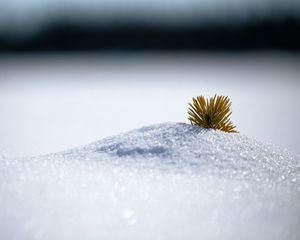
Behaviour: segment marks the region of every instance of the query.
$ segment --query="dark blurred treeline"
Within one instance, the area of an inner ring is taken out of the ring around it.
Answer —
[[[86,25],[82,26],[64,23],[46,25],[41,30],[29,37],[17,39],[7,38],[4,34],[0,35],[0,52],[7,52],[51,51],[86,51],[99,50],[103,51],[134,50],[197,50],[220,51],[263,50],[279,50],[300,51],[300,21],[292,18],[284,18],[286,19],[269,20],[250,22],[240,25],[210,25],[182,27],[169,27],[148,26],[145,24],[127,24],[123,25],[119,24],[104,26]]]

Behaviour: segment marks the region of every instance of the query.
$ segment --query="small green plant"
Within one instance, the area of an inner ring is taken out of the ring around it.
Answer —
[[[189,117],[188,118],[192,125],[196,125],[200,127],[207,128],[218,129],[223,131],[233,133],[238,132],[235,130],[236,126],[234,126],[230,119],[231,112],[230,110],[231,104],[230,99],[226,96],[219,96],[215,95],[215,96],[205,100],[205,99],[202,95],[192,99],[193,103],[189,103],[188,113]]]

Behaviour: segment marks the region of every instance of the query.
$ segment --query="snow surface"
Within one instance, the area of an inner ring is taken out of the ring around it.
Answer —
[[[38,157],[17,159],[0,158],[0,239],[155,239],[159,240],[172,239],[265,239],[300,240],[300,157],[287,151],[242,135],[203,129],[183,123],[165,123],[150,126],[101,140],[97,142],[63,152]]]
[[[232,118],[239,131],[249,136],[273,143],[300,155],[300,112],[295,108],[295,104],[300,102],[300,56],[289,53],[266,52],[262,53],[256,52],[228,54],[192,53],[182,52],[175,53],[87,53],[15,55],[7,54],[0,55],[0,116],[4,116],[0,120],[0,151],[9,157],[24,157],[58,152],[136,128],[162,122],[187,122],[187,107],[192,97],[202,94],[208,97],[216,94],[229,96],[232,102]]]

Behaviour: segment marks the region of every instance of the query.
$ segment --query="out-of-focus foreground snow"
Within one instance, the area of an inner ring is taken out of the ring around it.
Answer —
[[[183,123],[167,123],[146,127],[112,137],[84,146],[67,151],[33,158],[11,159],[2,157],[0,163],[0,239],[151,239],[161,240],[166,239],[243,239],[298,240],[300,236],[300,161],[299,157],[277,147],[254,140],[239,134],[231,134],[213,130],[206,130]]]

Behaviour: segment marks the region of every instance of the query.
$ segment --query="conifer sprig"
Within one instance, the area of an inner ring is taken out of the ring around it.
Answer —
[[[236,133],[237,131],[235,130],[236,126],[234,126],[230,119],[231,111],[230,109],[231,105],[230,99],[226,96],[219,96],[215,95],[215,96],[205,100],[205,99],[202,95],[192,99],[192,103],[189,103],[188,113],[189,117],[188,118],[192,125],[196,125],[200,127],[207,128],[218,129],[227,132]]]

